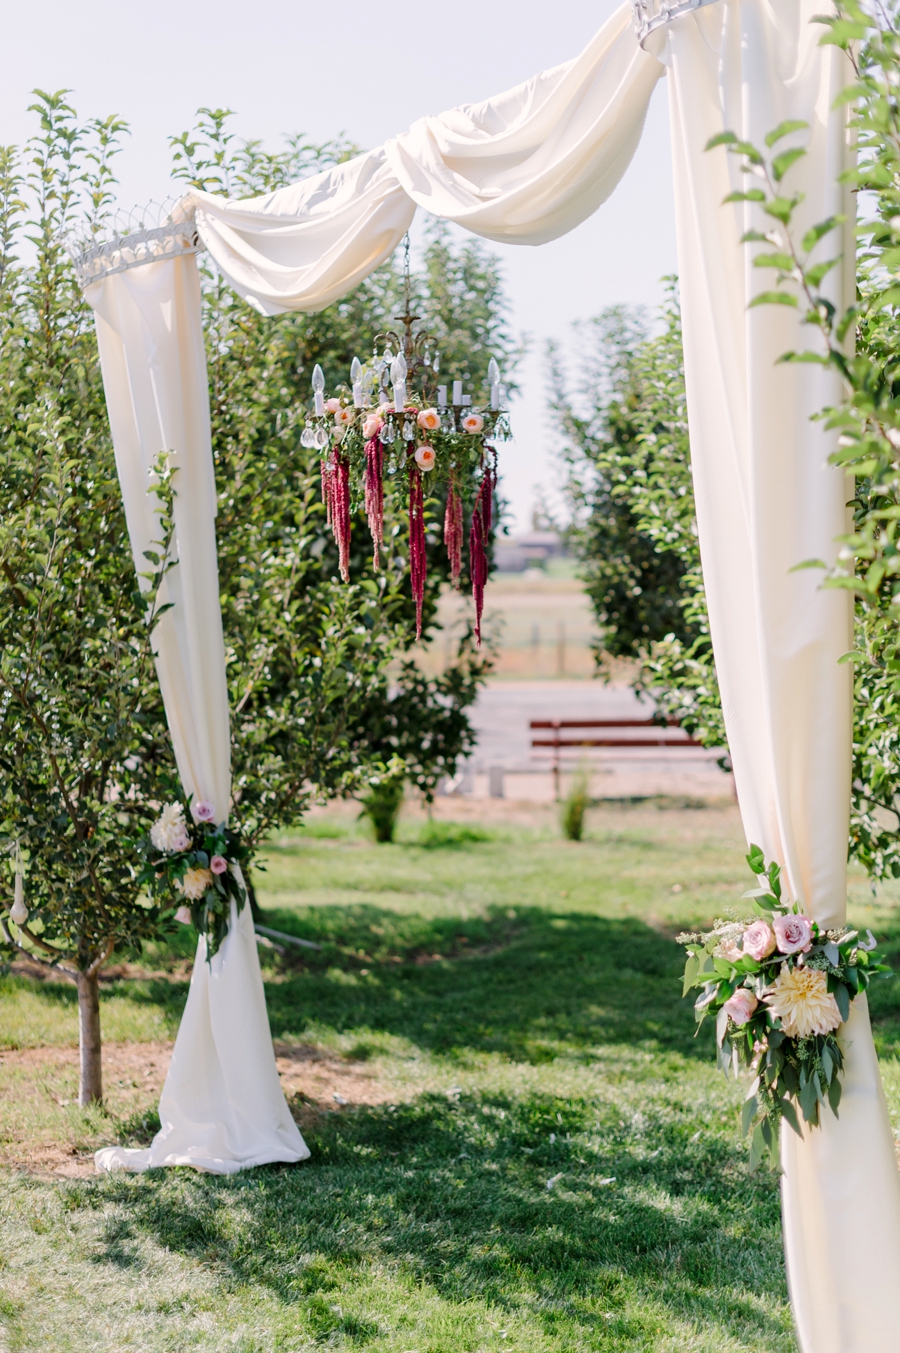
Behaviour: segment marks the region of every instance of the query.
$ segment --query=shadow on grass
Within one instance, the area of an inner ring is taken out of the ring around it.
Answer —
[[[593,1102],[534,1095],[519,1098],[486,1095],[456,1100],[426,1095],[416,1103],[335,1115],[311,1142],[314,1166],[264,1169],[216,1181],[180,1172],[98,1182],[86,1206],[122,1205],[97,1258],[118,1267],[128,1262],[140,1233],[180,1254],[214,1267],[225,1286],[262,1285],[293,1310],[298,1332],[365,1345],[386,1331],[341,1313],[348,1289],[372,1272],[402,1280],[404,1292],[428,1290],[460,1311],[474,1300],[526,1320],[560,1340],[612,1350],[650,1347],[682,1321],[761,1351],[791,1348],[781,1259],[777,1186],[771,1175],[746,1178],[743,1152],[730,1137],[707,1131],[698,1142],[692,1110],[658,1106],[639,1113]]]
[[[325,951],[299,970],[286,969],[266,986],[272,1033],[277,1038],[299,1037],[311,1019],[342,1034],[359,1029],[401,1037],[424,1049],[443,1054],[498,1053],[523,1063],[545,1061],[561,1054],[590,1057],[598,1046],[611,1041],[707,1058],[709,1038],[695,1040],[692,1010],[680,997],[681,947],[636,919],[611,920],[576,914],[550,916],[540,908],[518,910],[513,919],[502,912],[475,923],[402,917],[360,905],[352,908],[329,907],[330,919],[351,942],[339,953]],[[413,961],[396,962],[397,953],[370,954],[373,929],[381,942],[412,954]],[[285,930],[297,912],[274,913]],[[352,946],[352,935],[369,946]]]

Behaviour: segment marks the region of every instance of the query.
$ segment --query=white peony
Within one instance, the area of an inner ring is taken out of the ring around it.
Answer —
[[[159,819],[151,826],[150,836],[153,846],[160,851],[171,853],[187,849],[189,844],[183,808],[181,804],[170,804],[165,807]]]
[[[176,881],[177,888],[188,898],[193,901],[200,900],[213,883],[213,876],[210,870],[206,868],[196,866],[188,868],[182,879]]]

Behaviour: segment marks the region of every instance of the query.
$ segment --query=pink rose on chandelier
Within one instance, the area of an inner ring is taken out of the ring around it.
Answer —
[[[776,946],[776,938],[770,926],[763,920],[758,920],[749,926],[743,936],[743,951],[757,961],[761,961],[773,953]]]
[[[440,416],[435,408],[421,410],[417,416],[417,422],[419,427],[426,431],[435,431],[439,429],[441,424]]]
[[[341,404],[339,398],[332,397],[326,401],[324,406],[326,411],[333,414],[338,412],[341,408]]]
[[[353,409],[341,407],[334,412],[334,420],[336,425],[340,427],[345,427],[353,423],[354,413]]]
[[[776,916],[772,921],[779,951],[784,954],[807,952],[812,946],[812,924],[809,918],[801,915]]]
[[[418,447],[415,453],[415,461],[421,470],[428,471],[434,468],[436,458],[436,454],[433,448],[427,445],[423,445]]]
[[[210,861],[210,870],[215,875],[221,875],[227,872],[228,866],[227,860],[222,855],[214,855]]]
[[[465,432],[473,435],[481,432],[484,425],[484,420],[479,414],[472,413],[465,416],[462,420],[462,427]]]
[[[191,806],[191,811],[195,822],[214,822],[215,818],[215,807],[211,802],[203,800],[197,800]]]
[[[757,998],[748,988],[740,988],[724,1003],[723,1008],[736,1026],[744,1026],[752,1016],[759,1003]]]
[[[367,416],[363,424],[363,437],[368,440],[377,435],[383,425],[383,420],[379,413],[372,413]]]

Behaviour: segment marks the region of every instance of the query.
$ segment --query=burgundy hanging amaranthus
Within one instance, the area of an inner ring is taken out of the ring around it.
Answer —
[[[380,566],[379,551],[383,541],[383,511],[384,507],[383,484],[383,446],[379,434],[375,433],[365,444],[365,505],[370,533],[373,541],[373,564],[377,570]]]
[[[462,563],[463,525],[463,509],[456,485],[455,475],[451,472],[444,519],[444,541],[451,569],[451,582],[454,588],[459,589]]]
[[[349,582],[349,556],[351,527],[350,506],[349,460],[342,456],[339,448],[336,444],[332,449],[330,466],[324,459],[321,468],[323,498],[326,508],[326,515],[339,550],[339,569],[343,582]]]
[[[413,457],[416,445],[410,442],[409,451],[409,550],[411,583],[413,596],[416,604],[416,636],[417,640],[421,637],[422,627],[422,612],[427,569],[427,562],[424,517],[424,497],[421,473]]]
[[[496,470],[489,463],[486,467],[473,510],[469,539],[470,570],[476,615],[475,626],[476,644],[481,645],[481,622],[484,600],[484,589],[488,579],[488,564],[486,548],[491,532],[493,495],[496,483]]]

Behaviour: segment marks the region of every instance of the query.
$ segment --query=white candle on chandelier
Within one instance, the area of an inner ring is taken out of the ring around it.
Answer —
[[[462,402],[462,381],[454,380],[452,387],[452,403],[459,406]]]
[[[447,385],[439,385],[437,388],[437,402],[439,407],[446,407],[447,401]]]
[[[316,415],[323,416],[325,411],[324,404],[324,393],[325,381],[324,374],[320,365],[316,364],[312,377],[312,387],[314,395],[314,410]]]
[[[498,410],[501,406],[501,396],[500,373],[499,367],[495,359],[491,358],[488,369],[488,378],[490,385],[491,392],[490,405],[492,410]]]
[[[364,406],[364,402],[363,389],[361,379],[362,367],[358,357],[354,356],[350,369],[353,400],[354,406],[358,408]]]
[[[393,401],[395,411],[400,412],[404,409],[406,402],[406,383],[408,368],[404,355],[401,351],[393,360],[391,364],[391,378],[393,389]]]

